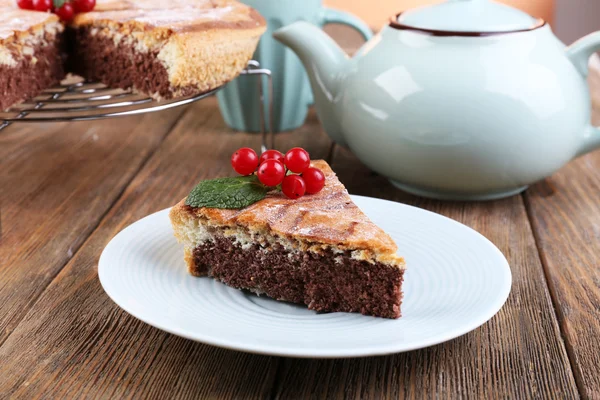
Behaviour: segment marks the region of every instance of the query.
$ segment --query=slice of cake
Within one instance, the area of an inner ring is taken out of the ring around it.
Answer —
[[[389,235],[370,221],[366,215],[354,204],[346,190],[325,161],[315,161],[311,164],[325,173],[325,186],[321,192],[293,200],[276,191],[271,192],[265,199],[239,210],[209,208],[193,208],[186,205],[184,200],[171,209],[170,216],[176,237],[184,246],[185,260],[192,275],[212,277],[234,288],[243,289],[279,300],[303,304],[316,311],[331,312],[358,312],[363,314],[389,318],[399,318],[402,296],[401,287],[405,265],[404,260],[396,255],[397,247]]]
[[[99,81],[111,87],[130,88],[158,99],[166,99],[203,93],[221,86],[236,77],[247,65],[266,26],[264,19],[253,9],[237,2],[230,1],[202,2],[198,6],[182,8],[148,9],[130,9],[118,11],[94,12],[77,15],[71,25],[73,49],[72,68],[79,74],[90,80]]]
[[[56,15],[38,12],[24,11],[11,7],[0,8],[0,111],[4,110],[13,105],[29,99],[38,95],[45,89],[58,83],[65,76],[62,53],[62,38],[63,26]]]

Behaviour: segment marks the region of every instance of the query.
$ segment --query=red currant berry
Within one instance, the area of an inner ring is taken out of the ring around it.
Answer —
[[[318,168],[310,167],[303,172],[302,176],[305,182],[306,186],[306,192],[310,194],[314,194],[320,192],[323,188],[325,184],[325,176],[323,172]]]
[[[257,168],[259,164],[259,159],[256,153],[253,149],[247,148],[240,148],[232,155],[231,160],[231,164],[235,171],[241,175],[249,175],[253,173]]]
[[[73,7],[70,3],[64,3],[60,8],[56,9],[55,9],[54,13],[62,20],[65,21],[69,21],[73,18],[75,13]]]
[[[310,165],[310,158],[308,153],[306,150],[297,147],[290,150],[286,153],[285,158],[285,164],[287,168],[291,171],[295,173],[301,173],[305,171]]]
[[[267,150],[260,156],[260,160],[259,163],[261,164],[265,161],[269,159],[274,159],[279,161],[284,164],[284,155],[280,152],[276,150]]]
[[[273,159],[269,159],[260,164],[257,175],[260,182],[267,186],[276,186],[282,183],[286,172],[283,163],[277,160]]]
[[[306,190],[306,185],[304,180],[301,176],[297,175],[287,175],[283,180],[282,187],[282,191],[288,198],[292,199],[296,199],[301,197],[305,194]]]
[[[92,11],[95,7],[96,3],[96,0],[73,0],[73,2],[72,3],[76,13],[88,12]]]
[[[32,10],[34,9],[32,0],[17,0],[17,4],[20,9]]]
[[[38,11],[46,12],[50,11],[53,7],[53,1],[51,0],[32,0],[32,4],[33,8],[34,9]]]

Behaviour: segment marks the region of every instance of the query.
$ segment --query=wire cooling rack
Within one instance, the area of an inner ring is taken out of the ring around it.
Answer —
[[[127,116],[156,112],[193,103],[215,94],[220,88],[202,94],[165,101],[157,101],[129,90],[113,89],[99,83],[86,81],[82,78],[75,76],[70,76],[59,85],[43,92],[40,96],[4,111],[0,111],[0,131],[15,123],[39,123],[85,121]],[[261,67],[257,61],[252,60],[240,74],[247,76],[258,76],[258,96],[262,138],[262,150],[274,147],[272,129],[272,86],[271,71]],[[265,124],[263,77],[268,78],[268,86],[269,128]],[[266,142],[269,135],[270,143]]]

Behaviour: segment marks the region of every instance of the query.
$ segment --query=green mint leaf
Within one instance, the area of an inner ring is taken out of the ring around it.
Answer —
[[[262,185],[255,174],[250,176],[221,178],[210,180],[202,181],[191,191],[186,200],[186,205],[193,207],[201,207],[225,209],[239,209],[244,208],[265,198],[267,193],[272,189]]]
[[[53,4],[56,9],[57,9],[61,7],[66,3],[69,1],[65,0],[53,0]]]

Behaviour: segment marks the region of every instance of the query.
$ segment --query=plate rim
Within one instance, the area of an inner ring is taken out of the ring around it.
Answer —
[[[272,345],[268,347],[247,343],[233,342],[209,335],[205,336],[199,331],[189,332],[184,329],[174,329],[163,324],[152,321],[147,318],[137,315],[126,305],[121,304],[110,292],[106,269],[100,266],[107,264],[106,258],[110,247],[116,246],[117,239],[136,224],[143,220],[155,217],[159,214],[168,214],[171,207],[152,213],[137,220],[120,231],[110,240],[101,253],[97,267],[99,281],[104,291],[115,304],[129,315],[153,327],[182,338],[226,349],[261,355],[303,358],[335,359],[348,358],[361,358],[396,354],[431,347],[460,337],[480,327],[496,316],[506,303],[512,289],[513,279],[511,269],[507,259],[497,246],[481,233],[466,225],[453,219],[437,213],[417,207],[394,201],[359,195],[350,195],[354,201],[356,198],[389,203],[396,207],[409,208],[416,212],[429,214],[449,221],[471,231],[485,241],[502,261],[503,278],[507,283],[499,294],[495,302],[489,306],[490,311],[469,323],[461,326],[437,337],[416,342],[410,346],[399,346],[389,345],[385,347],[375,347],[363,346],[339,350],[308,348],[292,349]]]

